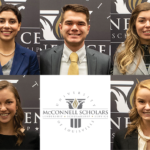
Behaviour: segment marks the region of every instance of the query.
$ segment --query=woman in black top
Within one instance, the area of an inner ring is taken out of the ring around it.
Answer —
[[[134,95],[134,103],[133,107],[130,112],[129,115],[131,123],[129,124],[128,125],[127,129],[121,130],[116,133],[114,138],[113,149],[114,150],[150,150],[150,79],[142,81],[136,85]]]
[[[38,133],[26,131],[25,130],[23,127],[22,123],[24,119],[24,113],[21,107],[21,104],[19,95],[15,87],[10,83],[6,81],[1,81],[0,84],[0,150],[12,149],[14,150],[18,149],[22,149],[27,150],[27,149],[32,150],[39,150],[39,137]]]

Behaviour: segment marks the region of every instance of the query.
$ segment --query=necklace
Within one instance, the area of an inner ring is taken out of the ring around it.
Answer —
[[[0,52],[0,54],[7,57],[13,54],[15,50],[11,53],[9,54],[4,54]]]
[[[145,51],[149,51],[149,49],[150,45],[142,44],[141,45]]]

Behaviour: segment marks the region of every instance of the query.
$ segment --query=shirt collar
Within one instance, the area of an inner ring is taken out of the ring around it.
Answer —
[[[85,45],[84,45],[77,51],[76,52],[79,58],[79,63],[82,63],[83,59],[87,56],[86,55]],[[65,43],[64,42],[63,56],[66,62],[70,61],[69,60],[70,55],[72,52],[72,50],[71,50],[67,47]]]

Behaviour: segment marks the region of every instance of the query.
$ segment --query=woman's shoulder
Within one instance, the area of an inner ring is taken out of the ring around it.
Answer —
[[[32,137],[33,138],[39,138],[39,133],[34,131],[26,131],[26,129],[24,133],[26,138]]]
[[[125,136],[127,132],[127,128],[124,129],[120,130],[118,130],[115,134],[115,138],[120,139],[124,139]]]
[[[126,139],[126,138],[132,136],[136,136],[138,132],[136,131],[138,130],[134,130],[130,135],[127,135],[125,139],[125,136],[127,132],[127,128],[124,129],[120,130],[115,133],[115,139],[120,139],[118,140]]]
[[[39,133],[38,132],[30,131],[25,131],[24,133],[25,135],[23,141],[23,142],[20,148],[27,148],[33,150],[31,149],[35,150],[39,150],[40,141],[39,138]]]
[[[131,134],[126,136],[125,138],[125,136],[127,132],[127,129],[122,129],[124,130],[118,130],[120,131],[116,132],[114,139],[113,146],[113,150],[125,150],[129,149],[129,145],[131,146],[133,150],[137,150],[138,148],[137,149],[138,138],[138,134],[137,130],[134,130]],[[134,145],[132,146],[129,144],[131,143],[134,142]]]
[[[17,43],[16,44],[16,50],[22,52],[20,53],[25,53],[29,55],[36,55],[36,52],[33,51],[24,47]]]
[[[117,51],[118,53],[122,52],[125,48],[125,43],[124,42],[122,43],[118,46]]]

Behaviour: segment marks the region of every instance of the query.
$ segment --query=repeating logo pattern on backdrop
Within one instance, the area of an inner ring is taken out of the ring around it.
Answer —
[[[116,12],[119,14],[130,14],[133,12],[131,11],[135,9],[133,8],[137,7],[135,6],[138,5],[143,2],[150,2],[150,0],[115,0],[115,2],[114,2],[116,6]]]
[[[28,0],[5,0],[3,1],[7,4],[11,4],[17,6],[19,10],[25,9],[24,3]]]
[[[59,14],[59,10],[40,10],[40,17],[41,29],[43,33],[43,36],[44,40],[57,40],[61,38],[62,38],[61,33],[60,35],[59,24],[61,20],[61,15]],[[55,22],[57,23],[54,23]]]

